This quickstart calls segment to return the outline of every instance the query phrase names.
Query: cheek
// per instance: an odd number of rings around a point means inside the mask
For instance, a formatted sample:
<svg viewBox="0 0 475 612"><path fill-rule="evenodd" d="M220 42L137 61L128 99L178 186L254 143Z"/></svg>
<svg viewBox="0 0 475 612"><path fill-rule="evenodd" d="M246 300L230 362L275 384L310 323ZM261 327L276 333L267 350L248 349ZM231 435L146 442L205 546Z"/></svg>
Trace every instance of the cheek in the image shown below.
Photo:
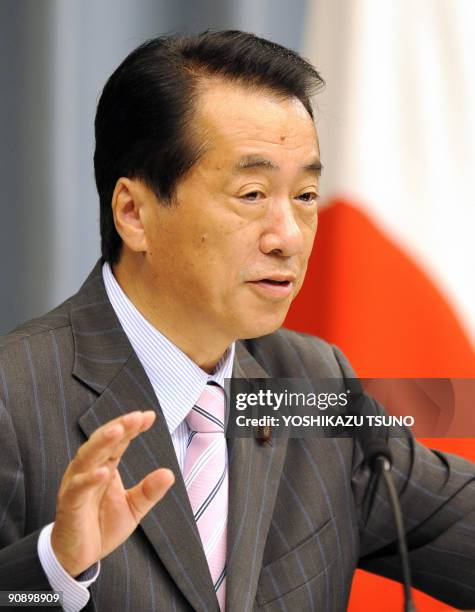
<svg viewBox="0 0 475 612"><path fill-rule="evenodd" d="M307 263L312 251L316 235L317 223L315 221L315 228L307 228L304 232L304 236L302 252L302 259L305 264Z"/></svg>
<svg viewBox="0 0 475 612"><path fill-rule="evenodd" d="M312 214L308 221L306 225L306 228L310 235L312 240L314 239L317 231L318 225L318 212L316 209Z"/></svg>
<svg viewBox="0 0 475 612"><path fill-rule="evenodd" d="M242 268L251 250L252 241L250 239L249 233L238 228L234 228L230 231L230 224L225 224L217 225L212 232L203 233L200 237L197 253L198 255L220 270L231 275L238 269Z"/></svg>
<svg viewBox="0 0 475 612"><path fill-rule="evenodd" d="M213 294L222 293L229 283L229 279L232 273L231 267L232 258L228 255L220 241L215 238L208 233L202 233L190 246L187 250L186 259L186 263L192 283L198 288L200 288L200 292L209 296Z"/></svg>

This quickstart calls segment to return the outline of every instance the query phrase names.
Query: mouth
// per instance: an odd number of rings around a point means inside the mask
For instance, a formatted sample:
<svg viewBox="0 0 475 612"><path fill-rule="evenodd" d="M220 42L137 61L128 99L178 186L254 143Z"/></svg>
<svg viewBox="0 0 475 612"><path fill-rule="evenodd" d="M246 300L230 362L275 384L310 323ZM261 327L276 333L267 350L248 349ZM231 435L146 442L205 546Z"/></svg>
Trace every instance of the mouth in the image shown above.
<svg viewBox="0 0 475 612"><path fill-rule="evenodd" d="M257 289L261 295L265 295L266 297L280 299L288 297L292 293L295 277L288 275L280 275L280 277L276 275L271 277L248 282L248 284Z"/></svg>
<svg viewBox="0 0 475 612"><path fill-rule="evenodd" d="M265 278L257 281L253 281L251 282L258 283L264 283L275 286L287 286L291 284L291 281L287 280L282 280L282 281L271 279L269 279Z"/></svg>

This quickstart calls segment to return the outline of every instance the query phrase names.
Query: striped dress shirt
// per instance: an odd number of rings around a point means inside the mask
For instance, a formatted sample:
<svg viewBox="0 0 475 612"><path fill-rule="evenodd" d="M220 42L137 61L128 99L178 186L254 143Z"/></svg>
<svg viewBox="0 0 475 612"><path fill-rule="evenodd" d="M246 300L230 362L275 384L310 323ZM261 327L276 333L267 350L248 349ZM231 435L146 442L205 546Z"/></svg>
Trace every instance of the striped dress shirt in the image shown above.
<svg viewBox="0 0 475 612"><path fill-rule="evenodd" d="M181 471L183 471L189 430L185 418L200 396L207 383L212 381L224 388L224 380L232 376L235 347L234 343L229 347L220 360L212 374L205 372L177 347L146 320L128 298L116 280L108 263L104 263L102 270L106 291L112 306L134 350L150 381L162 409L171 437ZM63 592L63 607L66 612L77 612L86 606L90 596L88 588L98 577L101 563L96 564L81 576L81 580L74 580L60 565L51 547L51 532L53 523L43 528L38 541L38 553L43 568L54 591Z"/></svg>

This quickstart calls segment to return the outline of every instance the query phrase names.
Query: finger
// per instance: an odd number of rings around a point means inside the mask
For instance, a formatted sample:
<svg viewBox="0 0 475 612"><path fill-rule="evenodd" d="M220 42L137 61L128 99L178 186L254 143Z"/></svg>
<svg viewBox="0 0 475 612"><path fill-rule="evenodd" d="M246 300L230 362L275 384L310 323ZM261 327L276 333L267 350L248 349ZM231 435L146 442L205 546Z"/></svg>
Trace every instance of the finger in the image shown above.
<svg viewBox="0 0 475 612"><path fill-rule="evenodd" d="M116 469L119 463L121 458L132 440L142 433L149 429L154 422L157 414L153 411L147 411L142 414L142 423L138 429L129 432L129 434L124 436L112 450L105 464L112 470Z"/></svg>
<svg viewBox="0 0 475 612"><path fill-rule="evenodd" d="M142 423L138 428L136 427L125 431L124 435L118 439L117 443L106 449L104 449L104 455L98 455L96 459L96 465L106 465L112 470L116 469L124 453L132 440L145 431L153 424L156 415L152 410L142 414Z"/></svg>
<svg viewBox="0 0 475 612"><path fill-rule="evenodd" d="M101 467L88 472L74 475L69 481L62 493L60 500L60 510L74 510L80 507L86 503L91 494L97 489L101 488L111 477L111 473L109 469L105 467Z"/></svg>
<svg viewBox="0 0 475 612"><path fill-rule="evenodd" d="M142 424L137 428L126 431L124 436L120 439L112 450L108 460L109 462L118 461L132 440L140 434L149 429L155 420L156 414L154 411L147 411L142 413Z"/></svg>
<svg viewBox="0 0 475 612"><path fill-rule="evenodd" d="M94 464L101 463L112 453L114 448L129 435L138 430L141 423L141 413L138 411L134 411L111 421L99 428L93 433L88 441L81 446L76 455L75 460L75 467L80 471L86 471L92 468Z"/></svg>
<svg viewBox="0 0 475 612"><path fill-rule="evenodd" d="M127 499L131 510L137 523L138 523L153 506L162 499L167 492L174 483L175 479L173 472L166 468L160 468L146 476L142 481L132 488L126 491Z"/></svg>
<svg viewBox="0 0 475 612"><path fill-rule="evenodd" d="M72 463L71 468L74 473L86 472L105 463L110 459L117 459L122 455L131 439L148 429L153 424L155 417L155 411L150 411L142 412L136 411L122 416L107 423L94 432L89 440L80 447Z"/></svg>

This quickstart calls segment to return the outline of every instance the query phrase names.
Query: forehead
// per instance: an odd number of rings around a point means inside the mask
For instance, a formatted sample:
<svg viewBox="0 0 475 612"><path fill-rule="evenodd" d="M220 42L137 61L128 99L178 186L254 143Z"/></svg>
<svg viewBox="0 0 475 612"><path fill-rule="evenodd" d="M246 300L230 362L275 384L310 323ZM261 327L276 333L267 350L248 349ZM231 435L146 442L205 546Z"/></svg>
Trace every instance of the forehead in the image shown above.
<svg viewBox="0 0 475 612"><path fill-rule="evenodd" d="M262 153L290 158L318 157L319 151L317 133L312 119L303 105L297 98L284 98L267 90L257 90L234 84L219 81L206 84L198 101L194 125L206 150L205 157L222 156L221 162L242 154Z"/></svg>

